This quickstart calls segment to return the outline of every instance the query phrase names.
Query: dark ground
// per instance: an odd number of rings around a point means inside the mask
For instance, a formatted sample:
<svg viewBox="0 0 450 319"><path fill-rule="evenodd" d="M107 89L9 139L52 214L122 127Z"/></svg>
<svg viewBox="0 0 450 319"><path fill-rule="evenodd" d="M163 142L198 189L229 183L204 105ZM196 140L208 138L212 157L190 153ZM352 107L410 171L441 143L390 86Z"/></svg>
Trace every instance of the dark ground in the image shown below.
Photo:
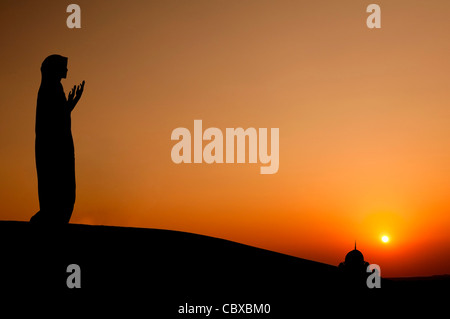
<svg viewBox="0 0 450 319"><path fill-rule="evenodd" d="M29 301L51 309L56 304L64 305L75 311L82 311L86 308L102 309L102 313L114 313L122 309L135 310L149 318L204 318L205 315L178 315L179 305L212 305L215 310L209 317L214 318L298 318L307 310L314 311L318 316L346 314L356 304L375 313L393 306L399 309L410 309L420 303L424 305L431 300L438 305L449 296L450 281L448 276L404 280L383 280L381 289L355 290L347 286L340 276L337 267L273 252L225 240L194 234L167 230L81 225L71 224L58 229L39 227L26 222L0 221L1 265L0 291L13 301ZM270 314L222 314L223 304L270 304ZM66 270L69 264L78 264L81 270L81 289L69 289L65 283L69 274Z"/></svg>

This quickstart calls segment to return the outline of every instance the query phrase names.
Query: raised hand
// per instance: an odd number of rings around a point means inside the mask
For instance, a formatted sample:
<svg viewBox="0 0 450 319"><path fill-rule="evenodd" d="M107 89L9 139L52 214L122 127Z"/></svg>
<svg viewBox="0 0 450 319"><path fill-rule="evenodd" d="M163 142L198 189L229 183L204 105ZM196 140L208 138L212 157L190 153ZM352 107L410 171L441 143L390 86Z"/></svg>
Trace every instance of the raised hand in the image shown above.
<svg viewBox="0 0 450 319"><path fill-rule="evenodd" d="M73 101L75 93L75 85L69 93L68 97L68 101Z"/></svg>
<svg viewBox="0 0 450 319"><path fill-rule="evenodd" d="M70 92L69 92L67 101L70 111L72 111L78 102L81 97L84 90L85 81L81 81L83 82L79 85L78 86L74 85Z"/></svg>
<svg viewBox="0 0 450 319"><path fill-rule="evenodd" d="M78 101L81 97L84 89L85 81L83 80L81 84L76 88L76 93L75 100Z"/></svg>

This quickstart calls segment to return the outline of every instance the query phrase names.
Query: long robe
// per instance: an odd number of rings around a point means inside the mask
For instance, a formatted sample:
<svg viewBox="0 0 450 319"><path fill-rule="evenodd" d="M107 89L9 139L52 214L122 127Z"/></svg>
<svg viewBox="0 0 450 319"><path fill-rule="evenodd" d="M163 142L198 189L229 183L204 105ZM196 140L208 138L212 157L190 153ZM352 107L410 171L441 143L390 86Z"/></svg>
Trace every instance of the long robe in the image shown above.
<svg viewBox="0 0 450 319"><path fill-rule="evenodd" d="M69 109L63 88L59 81L42 81L38 94L36 114L36 129L35 152L38 181L38 191L40 211L33 216L31 222L57 223L68 223L71 217L75 201L75 168L74 147L71 129L71 110Z"/></svg>

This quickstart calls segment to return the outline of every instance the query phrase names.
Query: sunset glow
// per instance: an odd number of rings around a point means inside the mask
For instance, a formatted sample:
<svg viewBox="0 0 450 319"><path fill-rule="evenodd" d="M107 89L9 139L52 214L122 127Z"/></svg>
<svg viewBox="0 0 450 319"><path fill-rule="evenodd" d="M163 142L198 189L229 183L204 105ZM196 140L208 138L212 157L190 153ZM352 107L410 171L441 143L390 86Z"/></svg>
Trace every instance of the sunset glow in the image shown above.
<svg viewBox="0 0 450 319"><path fill-rule="evenodd" d="M0 220L27 220L39 210L34 152L34 134L36 99L40 81L40 65L47 55L57 53L68 57L68 76L62 82L67 95L72 85L86 81L83 97L72 114L72 130L75 146L77 195L71 222L76 223L169 229L209 235L337 266L353 248L355 240L367 261L380 265L384 276L412 276L450 273L450 199L449 194L450 164L450 46L448 41L450 1L378 1L383 10L382 29L372 30L366 27L366 3L355 1L107 1L77 1L82 9L82 29L66 28L66 2L45 1L1 2L0 18L3 27L0 82L4 89L0 97L1 145L0 168ZM174 163L170 153L177 141L171 140L172 130L181 127L194 132L194 120L201 120L204 128L215 127L226 133L226 128L279 128L279 161L274 174L260 174L262 163L213 163Z"/></svg>

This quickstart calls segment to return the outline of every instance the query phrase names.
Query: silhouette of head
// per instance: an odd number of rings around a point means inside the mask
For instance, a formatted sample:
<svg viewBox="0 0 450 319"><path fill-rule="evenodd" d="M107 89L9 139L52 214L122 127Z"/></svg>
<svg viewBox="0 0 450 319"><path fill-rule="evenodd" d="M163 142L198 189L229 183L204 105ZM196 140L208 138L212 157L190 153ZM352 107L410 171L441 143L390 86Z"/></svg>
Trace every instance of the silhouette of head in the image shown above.
<svg viewBox="0 0 450 319"><path fill-rule="evenodd" d="M63 56L54 54L49 56L45 58L41 66L41 72L43 81L44 80L56 81L60 81L62 78L66 78L68 69L67 70L67 66L68 58Z"/></svg>

